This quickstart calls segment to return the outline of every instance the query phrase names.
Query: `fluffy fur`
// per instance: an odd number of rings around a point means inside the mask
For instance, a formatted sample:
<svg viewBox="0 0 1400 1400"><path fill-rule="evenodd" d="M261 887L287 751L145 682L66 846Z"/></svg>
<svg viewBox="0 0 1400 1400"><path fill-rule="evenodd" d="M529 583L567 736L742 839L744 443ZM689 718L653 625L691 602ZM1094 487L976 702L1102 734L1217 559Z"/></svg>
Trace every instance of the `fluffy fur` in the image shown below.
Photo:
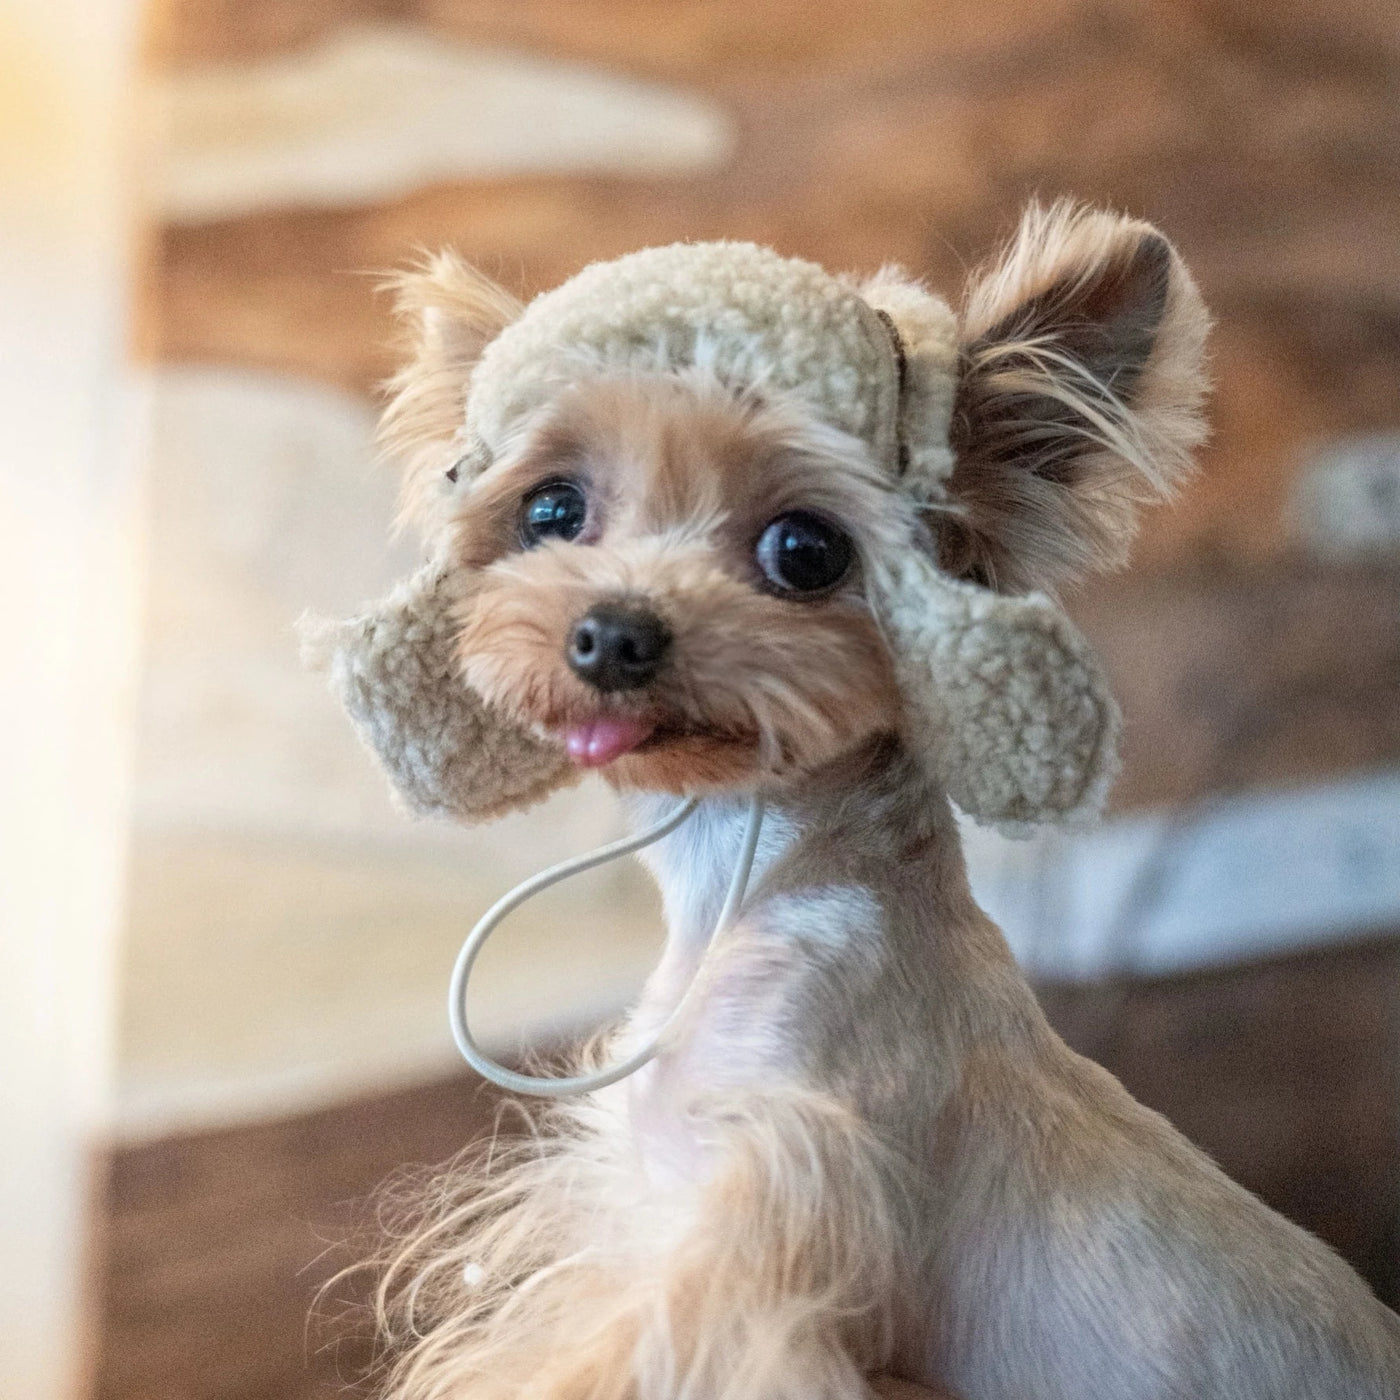
<svg viewBox="0 0 1400 1400"><path fill-rule="evenodd" d="M724 383L799 398L819 420L866 443L876 461L885 459L893 448L899 404L894 371L896 353L875 311L853 285L813 264L745 242L713 242L650 247L609 262L593 264L560 286L536 298L527 311L483 351L465 407L466 432L490 457L521 421L576 381L597 373L664 373L684 364L706 368ZM950 317L944 333L950 350L954 331Z"/></svg>
<svg viewBox="0 0 1400 1400"><path fill-rule="evenodd" d="M430 563L370 612L338 624L310 618L302 623L303 660L326 673L360 736L392 778L395 796L412 814L480 822L529 805L576 781L579 775L556 746L517 726L503 725L478 692L456 683L458 631L454 618L467 578Z"/></svg>
<svg viewBox="0 0 1400 1400"><path fill-rule="evenodd" d="M381 1316L390 1329L423 1336L397 1367L389 1390L398 1395L470 1395L475 1400L528 1396L627 1397L689 1395L715 1400L802 1399L863 1394L864 1373L890 1351L888 1314L874 1300L895 1296L893 1273L910 1220L899 1218L900 1174L882 1146L846 1108L820 1096L785 1086L697 1106L696 1127L717 1170L700 1179L688 1173L660 1179L635 1152L624 1095L555 1111L536 1137L472 1170L459 1168L437 1184L434 1218L389 1260L380 1295ZM625 1201L633 1208L600 1212L605 1203Z"/></svg>
<svg viewBox="0 0 1400 1400"><path fill-rule="evenodd" d="M658 1056L633 1077L450 1169L403 1223L378 1295L390 1353L389 1400L865 1400L902 1380L973 1400L1398 1400L1400 1325L1336 1256L1233 1184L1175 1131L1052 1033L999 933L971 900L948 794L981 813L1033 819L1077 810L1100 794L1110 768L1112 707L1083 644L1046 596L999 596L971 579L1020 593L1120 559L1140 497L1177 477L1197 436L1202 315L1174 251L1146 225L1061 208L1031 215L1003 263L972 288L956 354L930 293L890 273L858 293L755 250L709 245L625 263L613 302L606 268L515 321L455 393L455 427L436 388L402 379L391 418L415 465L480 449L438 495L439 567L456 586L421 594L436 621L398 626L455 642L457 668L384 649L364 685L373 741L431 756L443 744L441 710L402 699L398 681L467 692L480 745L527 737L545 755L569 726L624 718L646 737L603 770L646 823L684 791L705 797L693 821L646 853L668 917L667 949L637 1008L595 1054L610 1060L654 1033L698 968L695 996ZM600 600L652 608L673 634L664 668L637 690L600 694L565 659L572 623ZM765 587L753 550L766 521L800 506L848 530L859 566L826 594L794 599ZM577 538L521 547L520 505L532 488L566 477L585 494L588 510ZM705 954L741 840L745 792L759 785L770 805L749 894L736 924ZM780 350L789 295L795 356L817 379L807 393L760 369ZM842 422L865 373L885 376L879 414ZM946 567L954 528L963 531L962 582ZM673 298L653 273L689 269ZM450 306L452 297L415 285L418 304ZM473 290L463 341L480 336Z"/></svg>
<svg viewBox="0 0 1400 1400"><path fill-rule="evenodd" d="M562 641L572 623L597 601L642 598L673 634L672 659L655 685L611 698L607 709L655 723L656 739L609 770L614 782L655 791L700 791L770 781L817 765L897 722L898 703L887 653L865 600L860 571L794 625L793 604L761 589L752 544L767 521L798 502L858 523L867 554L878 555L899 522L894 499L854 440L754 397L728 393L707 374L602 379L585 392L570 392L477 483L459 516L454 560L480 581L459 615L463 674L473 690L526 729L556 735L599 712L599 695L562 665ZM592 521L580 541L521 552L517 537L518 503L530 487L564 474L588 485Z"/></svg>
<svg viewBox="0 0 1400 1400"><path fill-rule="evenodd" d="M401 330L404 365L385 385L389 401L380 421L380 441L387 454L401 466L401 516L432 533L435 508L443 497L442 484L457 455L465 455L462 431L464 387L485 347L525 310L515 297L452 252L444 249L387 280Z"/></svg>
<svg viewBox="0 0 1400 1400"><path fill-rule="evenodd" d="M973 598L928 558L927 520L941 520L941 534L977 518L973 508L949 496L949 414L959 389L953 313L926 288L890 268L862 287L752 245L717 243L653 249L591 268L522 311L452 259L440 260L405 278L401 292L404 323L419 326L408 369L393 385L386 438L406 460L406 500L421 515L440 567L473 577L495 566L467 550L445 557L454 510L477 518L482 495L510 514L531 464L566 475L657 455L681 463L671 474L694 491L710 474L684 465L712 437L711 463L731 452L752 483L800 482L806 506L861 477L871 505L834 500L834 513L884 535L863 540L870 614L904 675L901 729L941 785L978 820L1006 824L1084 817L1101 801L1112 772L1116 711L1091 657L1047 599ZM351 658L333 667L361 732L419 808L437 753L443 768L463 772L466 751L530 753L530 740L549 741L569 718L568 680L545 708L517 703L517 686L495 679L485 600L464 621L466 679L491 699L501 732L488 732L485 713L473 710L459 733L440 729L441 698L405 705L401 678L441 671L437 654L413 654L452 620L426 616L413 623L393 604L372 635L402 638L402 656L377 646L372 668ZM763 737L766 771L793 765L775 746L806 696L809 729L848 717L850 696L814 709L811 680L758 689L702 723L672 687L663 722L682 726L688 747L671 785L701 779L694 755L702 745L718 760L741 751L722 739L726 724ZM770 632L753 613L773 611L731 585L749 540L736 543L731 530L726 561L716 558L707 598L698 565L689 571L684 598L660 602L672 630L691 632L671 677L694 675L720 594L742 648L764 636L770 654L792 648L785 626ZM685 551L693 565L729 502L720 490L674 540L637 538L636 549ZM525 789L503 770L500 793L478 792L460 812L497 810ZM818 650L807 662L844 675L855 653ZM615 590L625 595L639 562L612 551ZM591 393L572 426L561 420L576 385ZM709 764L707 783L730 780L753 765ZM1139 396L1151 391L1151 366L1132 370ZM654 422L668 398L684 427ZM736 676L719 649L710 675ZM1114 377L1112 356L1099 355L1093 373ZM1071 345L1086 338L1069 325L1057 327ZM719 684L703 687L712 709L722 697ZM601 423L610 413L619 420L611 443ZM441 594L424 591L423 607L442 607ZM384 685L383 705L376 708L372 679ZM603 478L597 507L611 508ZM508 322L482 349L490 328ZM775 678L766 663L751 674Z"/></svg>
<svg viewBox="0 0 1400 1400"><path fill-rule="evenodd" d="M1046 210L1032 205L1006 254L971 281L962 318L960 370L952 416L953 472L947 489L952 507L940 528L941 563L951 572L1003 591L1052 588L1089 570L1111 569L1125 563L1141 505L1168 495L1191 468L1191 452L1205 436L1200 411L1206 385L1201 366L1209 321L1198 294L1175 249L1150 225L1061 202Z"/></svg>

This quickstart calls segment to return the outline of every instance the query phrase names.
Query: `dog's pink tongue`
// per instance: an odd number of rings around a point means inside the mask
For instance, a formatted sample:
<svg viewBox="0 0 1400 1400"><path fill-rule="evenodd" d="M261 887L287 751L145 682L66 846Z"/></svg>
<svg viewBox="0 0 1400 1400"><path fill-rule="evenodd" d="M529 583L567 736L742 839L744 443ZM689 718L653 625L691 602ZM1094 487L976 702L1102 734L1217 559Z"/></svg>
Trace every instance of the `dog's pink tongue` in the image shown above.
<svg viewBox="0 0 1400 1400"><path fill-rule="evenodd" d="M652 734L655 725L635 718L621 717L594 720L568 727L565 736L565 745L570 758L577 764L584 767L601 767L636 748Z"/></svg>

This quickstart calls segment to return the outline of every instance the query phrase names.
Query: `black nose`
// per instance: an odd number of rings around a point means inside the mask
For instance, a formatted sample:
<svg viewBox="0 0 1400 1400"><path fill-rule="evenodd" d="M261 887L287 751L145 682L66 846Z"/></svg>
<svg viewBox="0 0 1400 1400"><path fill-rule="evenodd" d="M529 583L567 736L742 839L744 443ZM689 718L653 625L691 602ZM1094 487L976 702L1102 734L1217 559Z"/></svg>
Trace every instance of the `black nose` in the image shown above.
<svg viewBox="0 0 1400 1400"><path fill-rule="evenodd" d="M600 691L611 692L640 688L653 680L658 673L671 640L670 632L660 618L641 606L604 602L594 606L574 626L568 645L568 662L575 675Z"/></svg>

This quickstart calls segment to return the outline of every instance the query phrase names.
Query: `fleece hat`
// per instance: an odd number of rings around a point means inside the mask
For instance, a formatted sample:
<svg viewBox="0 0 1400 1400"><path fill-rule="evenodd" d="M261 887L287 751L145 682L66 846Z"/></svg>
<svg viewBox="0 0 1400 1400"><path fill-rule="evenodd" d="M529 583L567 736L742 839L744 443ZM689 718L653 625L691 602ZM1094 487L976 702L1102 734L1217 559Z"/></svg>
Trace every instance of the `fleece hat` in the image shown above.
<svg viewBox="0 0 1400 1400"><path fill-rule="evenodd" d="M585 374L708 368L723 382L791 395L829 424L866 443L874 459L902 472L910 488L934 496L952 467L947 442L957 350L955 317L946 302L925 292L905 287L899 332L889 314L820 266L747 243L697 243L645 249L610 262L593 264L558 288L541 295L482 351L465 409L468 440L485 464L523 417ZM911 444L912 460L897 464L901 443Z"/></svg>
<svg viewBox="0 0 1400 1400"><path fill-rule="evenodd" d="M488 466L516 430L563 389L589 375L707 368L725 382L788 398L860 442L909 500L911 521L957 513L953 410L970 363L987 354L945 302L903 274L885 273L863 285L753 244L717 242L658 247L587 267L568 282L502 317L504 326L465 353L450 475L457 491ZM1006 825L1085 818L1101 806L1114 770L1118 712L1090 650L1057 604L1041 592L1004 593L939 568L923 529L890 557L865 561L875 608L892 653L904 708L903 740L960 807L979 820ZM534 801L578 776L561 749L495 713L463 682L452 620L474 581L448 564L434 562L361 618L318 628L312 644L360 734L383 764L403 801L414 811L476 821ZM1097 451L1134 452L1121 373L1095 398L1083 386L1102 382L1087 351L1079 380L1071 382L1093 431L1074 428ZM1038 444L1063 424L1070 391L1057 394L1048 375L1035 383L1045 421L1025 440ZM1037 344L1020 323L990 331ZM1034 370L1038 351L1020 349Z"/></svg>

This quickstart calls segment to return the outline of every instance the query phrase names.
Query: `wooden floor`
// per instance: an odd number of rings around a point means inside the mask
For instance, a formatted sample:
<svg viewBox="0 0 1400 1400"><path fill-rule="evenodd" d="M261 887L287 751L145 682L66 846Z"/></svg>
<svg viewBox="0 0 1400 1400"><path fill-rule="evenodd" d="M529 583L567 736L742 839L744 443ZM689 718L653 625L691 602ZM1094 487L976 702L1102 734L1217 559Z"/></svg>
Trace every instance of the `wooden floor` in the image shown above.
<svg viewBox="0 0 1400 1400"><path fill-rule="evenodd" d="M309 1319L318 1287L357 1255L352 1236L366 1225L374 1188L404 1165L438 1162L491 1129L497 1101L466 1076L287 1120L153 1143L117 1153L108 1178L106 1292L100 1400L324 1400L344 1393L372 1354L364 1335ZM1255 967L1113 988L1045 988L1042 998L1068 1039L1112 1068L1142 1100L1164 1112L1238 1179L1340 1249L1392 1304L1400 1301L1400 1130L1394 1068L1400 1063L1400 938L1359 947L1300 956Z"/></svg>

